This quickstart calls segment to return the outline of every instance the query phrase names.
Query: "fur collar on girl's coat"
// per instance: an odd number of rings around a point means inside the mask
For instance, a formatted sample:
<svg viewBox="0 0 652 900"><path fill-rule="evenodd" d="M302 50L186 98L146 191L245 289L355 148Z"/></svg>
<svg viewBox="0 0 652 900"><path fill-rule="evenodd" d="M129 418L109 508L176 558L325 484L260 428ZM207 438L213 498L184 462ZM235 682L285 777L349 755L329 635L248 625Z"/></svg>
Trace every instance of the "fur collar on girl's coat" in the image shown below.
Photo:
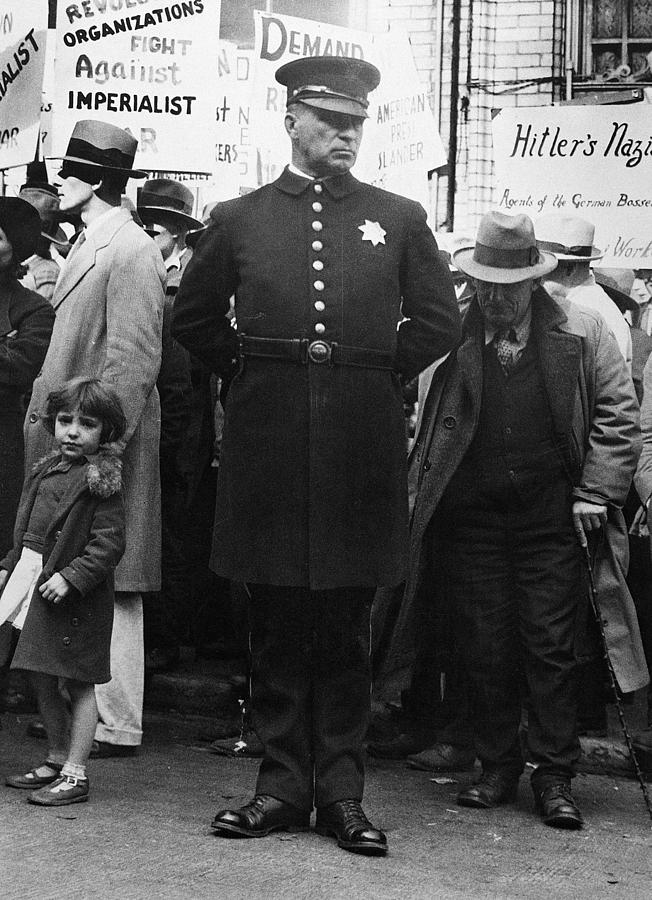
<svg viewBox="0 0 652 900"><path fill-rule="evenodd" d="M123 448L119 443L108 443L100 446L97 453L88 457L87 474L87 483L91 493L104 498L109 497L120 492L122 485L121 471L122 467L121 453ZM32 471L36 472L40 470L46 462L59 458L61 454L58 450L53 450L37 461L34 465Z"/></svg>

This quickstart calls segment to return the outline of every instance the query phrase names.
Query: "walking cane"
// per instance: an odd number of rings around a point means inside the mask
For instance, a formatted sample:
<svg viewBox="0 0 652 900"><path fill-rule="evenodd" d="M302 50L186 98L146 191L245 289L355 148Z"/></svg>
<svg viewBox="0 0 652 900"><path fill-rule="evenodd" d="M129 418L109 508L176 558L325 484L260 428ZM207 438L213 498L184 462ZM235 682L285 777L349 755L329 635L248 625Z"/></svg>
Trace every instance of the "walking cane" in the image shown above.
<svg viewBox="0 0 652 900"><path fill-rule="evenodd" d="M588 543L585 536L581 542L588 574L591 604L600 635L604 657L609 675L609 680L624 737L644 799L650 819L652 820L652 805L647 787L628 728L622 704L620 700L614 668L609 653L594 577L593 568Z"/></svg>

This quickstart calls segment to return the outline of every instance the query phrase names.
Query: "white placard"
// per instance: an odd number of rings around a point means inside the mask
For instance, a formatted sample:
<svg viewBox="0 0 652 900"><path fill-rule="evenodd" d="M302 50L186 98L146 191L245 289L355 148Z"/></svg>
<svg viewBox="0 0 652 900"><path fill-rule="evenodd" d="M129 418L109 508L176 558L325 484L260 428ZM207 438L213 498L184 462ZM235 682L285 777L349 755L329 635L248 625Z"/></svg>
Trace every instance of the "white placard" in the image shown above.
<svg viewBox="0 0 652 900"><path fill-rule="evenodd" d="M407 34L401 31L393 31L386 34L374 35L374 52L381 75L380 86L370 95L369 118L365 126L366 134L362 145L358 164L370 183L424 202L423 192L427 190L427 172L444 164L447 158L432 111L430 91L420 82Z"/></svg>
<svg viewBox="0 0 652 900"><path fill-rule="evenodd" d="M0 169L23 165L34 159L37 147L41 110L41 97L45 60L48 8L46 0L22 0L0 7Z"/></svg>
<svg viewBox="0 0 652 900"><path fill-rule="evenodd" d="M216 99L216 71L221 0L181 0L177 2L149 0L78 0L58 3L55 63L55 84L53 156L63 155L75 124L79 119L98 119L126 129L140 141L134 165L143 169L200 172L212 172Z"/></svg>
<svg viewBox="0 0 652 900"><path fill-rule="evenodd" d="M493 120L493 134L496 181L495 208L508 213L527 213L536 222L537 216L554 212L576 215L595 223L595 244L605 254L598 263L601 267L652 268L652 104L518 108L501 110Z"/></svg>

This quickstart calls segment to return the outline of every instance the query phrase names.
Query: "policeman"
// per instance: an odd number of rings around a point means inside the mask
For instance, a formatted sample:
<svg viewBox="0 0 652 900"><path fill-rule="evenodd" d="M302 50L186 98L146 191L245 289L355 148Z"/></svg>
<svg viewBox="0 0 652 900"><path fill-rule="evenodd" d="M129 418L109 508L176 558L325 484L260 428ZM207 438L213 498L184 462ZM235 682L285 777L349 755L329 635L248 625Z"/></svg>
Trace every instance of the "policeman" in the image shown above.
<svg viewBox="0 0 652 900"><path fill-rule="evenodd" d="M243 197L217 205L182 280L176 301L175 330L178 340L222 376L234 376L227 396L212 557L217 573L247 584L250 600L253 716L265 749L254 799L241 809L219 811L212 825L220 835L261 836L276 830L306 828L315 805L317 832L334 836L344 850L379 855L387 852L386 836L369 822L361 808L364 778L362 744L368 724L370 690L368 656L369 611L376 587L398 585L406 572L407 510L405 431L400 376L409 379L452 348L461 334L453 284L419 204L357 181L349 172L356 160L370 93L380 81L378 69L363 60L325 57L294 60L278 69L277 80L287 88L286 129L292 145L292 161L277 181ZM238 331L225 318L233 293Z"/></svg>

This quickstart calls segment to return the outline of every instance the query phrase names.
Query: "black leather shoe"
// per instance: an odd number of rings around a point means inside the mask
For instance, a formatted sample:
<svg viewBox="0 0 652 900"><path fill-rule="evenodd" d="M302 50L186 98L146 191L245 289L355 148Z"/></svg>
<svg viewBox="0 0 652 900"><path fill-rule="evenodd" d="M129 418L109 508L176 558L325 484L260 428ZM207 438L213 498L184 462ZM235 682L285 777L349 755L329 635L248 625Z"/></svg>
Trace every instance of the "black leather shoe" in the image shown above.
<svg viewBox="0 0 652 900"><path fill-rule="evenodd" d="M562 829L577 830L583 828L583 818L572 796L569 782L560 782L554 784L550 784L541 791L533 786L536 807L544 823L549 826Z"/></svg>
<svg viewBox="0 0 652 900"><path fill-rule="evenodd" d="M498 770L483 772L478 782L462 791L458 794L457 803L462 806L481 809L489 809L501 804L516 801L518 786L518 777L511 772L505 772Z"/></svg>
<svg viewBox="0 0 652 900"><path fill-rule="evenodd" d="M256 795L248 804L236 810L221 810L216 815L210 826L221 836L232 837L263 837L274 831L300 831L309 829L310 813L299 809L274 797L266 795Z"/></svg>
<svg viewBox="0 0 652 900"><path fill-rule="evenodd" d="M332 836L336 838L339 846L352 852L369 855L383 855L387 853L388 846L385 834L370 823L363 811L360 803L356 800L342 800L318 809L316 817L315 831L319 834Z"/></svg>

